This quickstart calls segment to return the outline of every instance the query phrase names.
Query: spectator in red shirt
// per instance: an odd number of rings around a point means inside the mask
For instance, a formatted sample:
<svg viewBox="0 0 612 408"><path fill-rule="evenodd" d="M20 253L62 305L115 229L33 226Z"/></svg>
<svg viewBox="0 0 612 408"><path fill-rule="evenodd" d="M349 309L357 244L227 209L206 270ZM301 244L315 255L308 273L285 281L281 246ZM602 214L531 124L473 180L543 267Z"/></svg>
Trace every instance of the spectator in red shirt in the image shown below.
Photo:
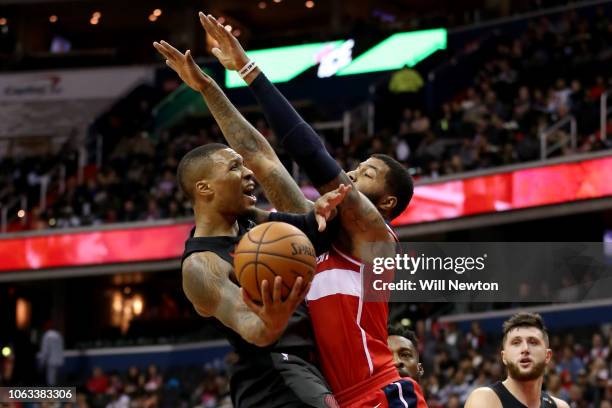
<svg viewBox="0 0 612 408"><path fill-rule="evenodd" d="M106 392L109 385L109 381L108 376L104 373L100 367L95 367L93 370L93 374L91 378L89 378L86 384L86 387L89 392L93 394L102 394Z"/></svg>

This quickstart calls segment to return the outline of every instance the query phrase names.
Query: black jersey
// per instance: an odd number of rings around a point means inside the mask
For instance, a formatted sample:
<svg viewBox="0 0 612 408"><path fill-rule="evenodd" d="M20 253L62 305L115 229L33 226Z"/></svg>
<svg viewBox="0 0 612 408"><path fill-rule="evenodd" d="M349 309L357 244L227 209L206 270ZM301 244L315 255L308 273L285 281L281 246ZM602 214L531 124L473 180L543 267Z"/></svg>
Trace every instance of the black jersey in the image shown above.
<svg viewBox="0 0 612 408"><path fill-rule="evenodd" d="M500 400L503 408L526 408L526 406L522 403L506 388L502 382L497 382L490 387L496 394ZM546 392L542 391L541 396L541 401L540 408L556 408L557 406L555 402Z"/></svg>
<svg viewBox="0 0 612 408"><path fill-rule="evenodd" d="M230 391L234 407L328 407L333 398L328 386L315 364L316 354L316 345L306 304L302 303L290 318L287 328L282 336L274 345L262 348L247 342L237 333L217 321L218 327L234 348L239 357L238 362L231 368ZM239 236L193 237L193 229L190 237L186 242L182 260L197 252L213 252L232 265L232 252L244 233L255 225L252 221L244 218L238 220L239 228ZM230 279L237 282L233 272Z"/></svg>

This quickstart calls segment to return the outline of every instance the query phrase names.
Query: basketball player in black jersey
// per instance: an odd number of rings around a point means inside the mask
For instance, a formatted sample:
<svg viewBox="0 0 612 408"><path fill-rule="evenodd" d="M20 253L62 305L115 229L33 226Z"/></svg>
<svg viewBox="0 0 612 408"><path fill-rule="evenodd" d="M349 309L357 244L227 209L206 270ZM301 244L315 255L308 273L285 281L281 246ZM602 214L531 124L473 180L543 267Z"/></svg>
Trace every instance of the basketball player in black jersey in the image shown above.
<svg viewBox="0 0 612 408"><path fill-rule="evenodd" d="M465 408L570 408L567 403L542 391L542 386L546 367L552 356L547 332L540 314L518 313L505 322L503 326L503 348L501 354L502 360L508 371L508 378L489 387L479 388L473 391L466 402Z"/></svg>
<svg viewBox="0 0 612 408"><path fill-rule="evenodd" d="M306 161L308 165L306 172L321 192L325 193L342 184L353 185L359 176L361 183L347 199L339 210L338 218L342 220L342 228L349 231L342 246L350 248L350 253L362 259L369 259L372 250L367 246L355 245L356 238L370 237L367 242L395 242L383 220L394 218L406 207L412 195L412 181L406 169L390 157L382 155L373 158L362 166L350 176L343 172L334 159L325 150L318 137L308 125L298 127L302 133L307 132L306 138L296 134L293 145L298 150L303 149L307 156ZM280 163L274 151L266 140L251 129L214 82L200 70L193 60L190 50L183 54L166 42L154 43L156 48L166 59L166 63L175 71L188 86L202 94L228 142L238 152L244 156L245 160L253 169L270 200L277 208L300 212L312 205L300 192L298 196L292 194L292 190L273 188L278 182L286 183L288 178L292 181ZM299 125L306 125L288 103L282 103L281 110L277 118L287 118L288 122L299 121ZM377 196L360 193L362 187L370 186L372 191L378 192ZM297 160L301 167L306 167L304 161ZM390 185L394 186L392 192L387 191ZM371 251L366 253L357 252L364 250Z"/></svg>
<svg viewBox="0 0 612 408"><path fill-rule="evenodd" d="M233 270L231 253L243 234L255 224L267 221L287 221L303 230L315 242L318 233L324 226L324 219L329 217L350 188L344 186L323 196L315 203L314 210L304 215L296 215L266 212L255 207L253 172L244 166L242 157L225 145L214 143L195 148L184 156L178 167L178 182L193 204L196 226L186 244L182 265L184 291L198 313L205 317L213 316L223 324L221 328L239 356L231 374L230 387L233 407L334 407L334 402L325 380L313 364L316 349L306 308L302 301L308 288L299 277L286 301L281 301L281 280L278 276L274 282L262 282L263 305L247 305L245 301L253 303L239 289Z"/></svg>

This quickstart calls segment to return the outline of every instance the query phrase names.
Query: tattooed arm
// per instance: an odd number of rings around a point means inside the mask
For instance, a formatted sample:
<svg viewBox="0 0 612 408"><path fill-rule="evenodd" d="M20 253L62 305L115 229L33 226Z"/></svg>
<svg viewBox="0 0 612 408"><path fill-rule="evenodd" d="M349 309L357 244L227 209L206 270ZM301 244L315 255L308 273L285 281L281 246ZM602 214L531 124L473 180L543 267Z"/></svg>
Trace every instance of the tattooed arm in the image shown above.
<svg viewBox="0 0 612 408"><path fill-rule="evenodd" d="M387 245L373 247L372 243L394 242L394 238L390 234L387 226L382 216L374 204L364 195L355 188L351 180L345 172L341 171L338 176L326 184L320 187L320 191L329 191L340 185L345 185L353 187L336 209L342 223L341 239L353 255L364 261L371 261L374 257L387 256L392 256L391 247Z"/></svg>
<svg viewBox="0 0 612 408"><path fill-rule="evenodd" d="M262 282L262 289L263 305L254 304L247 296L240 294L242 290L229 279L232 268L230 264L220 258L216 254L209 252L191 254L184 262L182 267L183 285L183 290L198 314L207 317L213 316L225 325L236 332L245 340L260 347L264 347L274 343L282 335L293 312L300 303L308 290L308 286L302 288L302 279L298 278L288 298L284 301L280 300L282 279L276 278L271 297L268 281Z"/></svg>
<svg viewBox="0 0 612 408"><path fill-rule="evenodd" d="M304 213L312 209L312 202L306 199L299 187L285 168L268 142L241 114L232 104L215 82L199 68L193 59L189 50L184 55L165 41L154 43L155 48L166 58L166 62L180 77L187 85L202 95L216 121L230 146L243 157L247 165L251 168L269 200L278 210L299 213Z"/></svg>
<svg viewBox="0 0 612 408"><path fill-rule="evenodd" d="M307 124L273 85L265 86L265 82L269 82L257 67L243 79L251 86L269 122L278 134L287 150L306 173L320 193L324 194L337 188L342 184L352 186L352 181L325 149L315 131ZM342 226L349 244L355 251L361 242L388 241L390 237L384 220L374 205L353 187L339 208ZM206 32L214 38L219 45L211 50L225 68L236 71L246 65L249 59L238 40L213 17L199 13L200 21ZM365 259L364 254L359 253L360 258Z"/></svg>
<svg viewBox="0 0 612 408"><path fill-rule="evenodd" d="M216 83L211 81L209 85L203 88L201 93L230 146L242 155L247 165L254 173L257 180L261 184L268 199L277 210L298 213L305 213L312 209L312 202L306 199L298 186L281 162L270 144L240 113L231 103Z"/></svg>

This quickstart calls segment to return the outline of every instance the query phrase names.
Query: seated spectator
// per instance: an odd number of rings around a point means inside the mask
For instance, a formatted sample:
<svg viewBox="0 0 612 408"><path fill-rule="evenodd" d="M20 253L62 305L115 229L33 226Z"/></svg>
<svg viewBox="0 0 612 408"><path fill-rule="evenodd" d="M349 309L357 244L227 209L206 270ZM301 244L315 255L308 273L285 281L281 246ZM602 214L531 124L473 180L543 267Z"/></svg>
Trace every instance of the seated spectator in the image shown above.
<svg viewBox="0 0 612 408"><path fill-rule="evenodd" d="M95 367L93 370L92 377L89 378L86 383L86 388L90 393L95 394L104 394L108 390L109 384L109 379L107 375L103 371L100 367Z"/></svg>
<svg viewBox="0 0 612 408"><path fill-rule="evenodd" d="M157 366L153 364L150 364L147 370L147 374L146 381L144 385L144 389L149 392L153 392L158 390L163 383L163 378L158 372Z"/></svg>

